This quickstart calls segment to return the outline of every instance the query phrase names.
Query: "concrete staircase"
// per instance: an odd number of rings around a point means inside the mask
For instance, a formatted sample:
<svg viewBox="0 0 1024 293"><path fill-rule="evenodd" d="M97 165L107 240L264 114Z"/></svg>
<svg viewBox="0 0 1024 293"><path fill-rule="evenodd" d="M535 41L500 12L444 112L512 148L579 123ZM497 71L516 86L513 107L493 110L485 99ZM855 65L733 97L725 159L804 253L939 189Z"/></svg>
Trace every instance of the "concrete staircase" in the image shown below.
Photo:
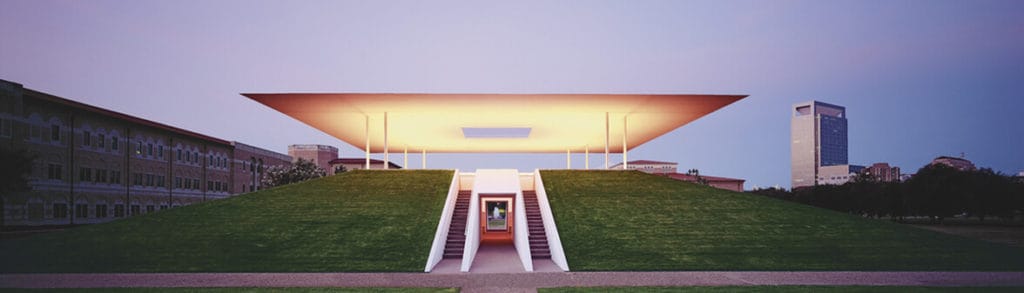
<svg viewBox="0 0 1024 293"><path fill-rule="evenodd" d="M471 194L471 190L460 190L457 199L453 212L443 256L444 259L462 258L466 239L465 235L466 223L468 215L468 211L470 204Z"/></svg>
<svg viewBox="0 0 1024 293"><path fill-rule="evenodd" d="M530 235L529 239L531 254L533 259L550 259L551 255L543 222L538 201L537 195L535 191L523 191L524 200L528 226Z"/></svg>

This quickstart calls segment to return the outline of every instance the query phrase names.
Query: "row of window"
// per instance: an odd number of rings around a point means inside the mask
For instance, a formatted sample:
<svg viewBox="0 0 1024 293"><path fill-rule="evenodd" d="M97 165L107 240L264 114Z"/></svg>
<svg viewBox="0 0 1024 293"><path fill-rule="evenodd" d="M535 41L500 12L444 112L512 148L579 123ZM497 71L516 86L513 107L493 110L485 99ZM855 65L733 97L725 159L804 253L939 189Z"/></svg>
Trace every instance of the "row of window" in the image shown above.
<svg viewBox="0 0 1024 293"><path fill-rule="evenodd" d="M90 182L101 183L120 184L121 182L121 172L116 170L97 169L82 167L79 172L79 180L82 182Z"/></svg>
<svg viewBox="0 0 1024 293"><path fill-rule="evenodd" d="M102 134L97 134L96 136L95 145L93 139L93 134L89 131L83 131L83 136L82 145L88 147L95 147L103 149L106 148L107 140L106 135ZM119 137L113 136L109 138L110 140L110 149L115 152L119 150Z"/></svg>
<svg viewBox="0 0 1024 293"><path fill-rule="evenodd" d="M4 118L0 118L0 137L11 137L12 135L12 120Z"/></svg>
<svg viewBox="0 0 1024 293"><path fill-rule="evenodd" d="M74 204L75 209L73 213L69 213L69 205L62 203L56 203L52 205L51 214L51 218L60 219L71 217L80 218L90 218L89 212L87 204ZM44 215L43 204L35 203L37 204L28 204L28 215L29 219L42 219ZM96 204L93 211L92 218L107 218L110 211L107 204ZM113 217L118 218L125 217L125 204L115 204L112 211ZM138 205L130 205L130 216L141 214L142 206ZM155 212L157 207L154 205L145 205L146 213L150 213ZM169 207L166 205L160 205L158 210L165 210Z"/></svg>
<svg viewBox="0 0 1024 293"><path fill-rule="evenodd" d="M133 180L133 185L139 186L160 187L165 187L165 176L161 175L154 174L138 173L134 173Z"/></svg>

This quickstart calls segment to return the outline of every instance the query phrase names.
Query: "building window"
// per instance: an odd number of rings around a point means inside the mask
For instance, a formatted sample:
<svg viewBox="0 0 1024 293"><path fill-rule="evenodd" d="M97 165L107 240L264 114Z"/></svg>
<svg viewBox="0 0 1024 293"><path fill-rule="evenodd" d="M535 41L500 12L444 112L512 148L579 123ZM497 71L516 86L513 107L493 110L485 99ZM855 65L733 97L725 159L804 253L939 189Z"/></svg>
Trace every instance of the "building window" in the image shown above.
<svg viewBox="0 0 1024 293"><path fill-rule="evenodd" d="M141 214L141 209L140 205L131 205L130 216L135 216Z"/></svg>
<svg viewBox="0 0 1024 293"><path fill-rule="evenodd" d="M135 173L133 177L133 181L132 184L137 186L142 185L143 181L143 174L139 173Z"/></svg>
<svg viewBox="0 0 1024 293"><path fill-rule="evenodd" d="M199 190L200 188L200 183L199 179L193 179L193 185L194 189Z"/></svg>
<svg viewBox="0 0 1024 293"><path fill-rule="evenodd" d="M213 181L207 181L208 185L206 190L210 191L214 190L214 185Z"/></svg>
<svg viewBox="0 0 1024 293"><path fill-rule="evenodd" d="M0 119L0 136L5 137L11 137L12 135L12 120L8 119Z"/></svg>
<svg viewBox="0 0 1024 293"><path fill-rule="evenodd" d="M146 174L144 175L145 181L145 186L154 186L154 175L152 174Z"/></svg>
<svg viewBox="0 0 1024 293"><path fill-rule="evenodd" d="M182 188L182 178L180 177L174 177L175 181L174 188Z"/></svg>
<svg viewBox="0 0 1024 293"><path fill-rule="evenodd" d="M36 220L44 218L43 217L43 204L39 203L32 203L28 204L28 218Z"/></svg>
<svg viewBox="0 0 1024 293"><path fill-rule="evenodd" d="M97 146L100 148L105 148L105 135L103 134L98 134L97 137Z"/></svg>
<svg viewBox="0 0 1024 293"><path fill-rule="evenodd" d="M82 143L83 141L83 146L91 146L91 132L87 131L83 131L83 137Z"/></svg>
<svg viewBox="0 0 1024 293"><path fill-rule="evenodd" d="M52 179L61 180L62 178L62 165L56 164L49 164L48 167L48 179Z"/></svg>
<svg viewBox="0 0 1024 293"><path fill-rule="evenodd" d="M121 218L125 216L125 208L123 204L118 204L114 206L114 217L119 218Z"/></svg>
<svg viewBox="0 0 1024 293"><path fill-rule="evenodd" d="M88 216L88 206L85 204L76 204L75 207L75 217L78 218L87 218Z"/></svg>
<svg viewBox="0 0 1024 293"><path fill-rule="evenodd" d="M214 183L214 188L215 186L214 190L219 191L221 190L221 182L218 181Z"/></svg>
<svg viewBox="0 0 1024 293"><path fill-rule="evenodd" d="M108 171L103 169L96 169L95 179L94 181L99 183L103 183L107 182L107 177Z"/></svg>
<svg viewBox="0 0 1024 293"><path fill-rule="evenodd" d="M191 153L190 151L186 151L185 154L185 161L191 162Z"/></svg>
<svg viewBox="0 0 1024 293"><path fill-rule="evenodd" d="M181 161L182 159L182 151L183 150L179 149L177 151L177 161Z"/></svg>
<svg viewBox="0 0 1024 293"><path fill-rule="evenodd" d="M143 144L142 142L138 142L136 147L136 151L135 151L137 155L141 155L142 154L142 150Z"/></svg>
<svg viewBox="0 0 1024 293"><path fill-rule="evenodd" d="M155 212L155 206L153 205L147 205L146 208L146 212L149 213Z"/></svg>
<svg viewBox="0 0 1024 293"><path fill-rule="evenodd" d="M51 124L51 140L54 141L60 141L60 125L53 124L52 126Z"/></svg>
<svg viewBox="0 0 1024 293"><path fill-rule="evenodd" d="M153 146L150 142L150 144L147 144L147 156L153 156Z"/></svg>
<svg viewBox="0 0 1024 293"><path fill-rule="evenodd" d="M118 138L116 137L111 137L111 149L116 151L119 149L119 145Z"/></svg>
<svg viewBox="0 0 1024 293"><path fill-rule="evenodd" d="M78 179L82 182L85 182L92 181L92 170L89 168L83 167L81 168L80 169L80 179Z"/></svg>
<svg viewBox="0 0 1024 293"><path fill-rule="evenodd" d="M214 156L210 155L208 157L208 166L212 167L214 166L214 162L213 157Z"/></svg>
<svg viewBox="0 0 1024 293"><path fill-rule="evenodd" d="M62 203L56 203L54 204L53 205L52 214L52 218L67 218L68 211L68 207L66 204Z"/></svg>
<svg viewBox="0 0 1024 293"><path fill-rule="evenodd" d="M165 176L157 176L157 186L160 187L165 187L166 185L165 178L166 180Z"/></svg>
<svg viewBox="0 0 1024 293"><path fill-rule="evenodd" d="M121 183L121 172L119 171L113 171L112 169L110 179L109 181L110 183L119 184Z"/></svg>
<svg viewBox="0 0 1024 293"><path fill-rule="evenodd" d="M157 147L158 152L157 153L157 157L163 159L164 155L163 154L163 146L161 145Z"/></svg>
<svg viewBox="0 0 1024 293"><path fill-rule="evenodd" d="M193 153L193 163L198 164L199 162L199 156L198 158L199 153L197 152L198 153Z"/></svg>
<svg viewBox="0 0 1024 293"><path fill-rule="evenodd" d="M97 204L99 205L95 205L95 217L98 218L106 218L107 216L107 206L104 204Z"/></svg>

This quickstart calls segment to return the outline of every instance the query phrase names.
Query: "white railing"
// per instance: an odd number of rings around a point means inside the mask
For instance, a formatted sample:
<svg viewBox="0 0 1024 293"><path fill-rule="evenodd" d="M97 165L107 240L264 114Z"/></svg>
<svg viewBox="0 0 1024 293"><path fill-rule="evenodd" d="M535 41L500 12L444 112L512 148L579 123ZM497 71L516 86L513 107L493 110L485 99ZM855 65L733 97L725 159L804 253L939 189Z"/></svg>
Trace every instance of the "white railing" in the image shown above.
<svg viewBox="0 0 1024 293"><path fill-rule="evenodd" d="M542 178L539 170L534 170L534 186L538 201L544 226L552 261L560 268L564 271L569 271L569 267L567 261L563 248L561 244L560 238L548 200Z"/></svg>
<svg viewBox="0 0 1024 293"><path fill-rule="evenodd" d="M460 271L468 273L480 244L480 217L479 196L477 190L473 189L467 219L465 231L466 240L465 240L463 256Z"/></svg>
<svg viewBox="0 0 1024 293"><path fill-rule="evenodd" d="M444 207L438 225L425 268L425 272L429 272L442 260L453 213L460 189L460 172L456 169L446 198Z"/></svg>
<svg viewBox="0 0 1024 293"><path fill-rule="evenodd" d="M525 271L529 272L533 272L533 266L529 240L529 231L527 223L523 192L520 190L516 192L515 202L514 229L514 246L516 249ZM517 174L516 179L520 178Z"/></svg>

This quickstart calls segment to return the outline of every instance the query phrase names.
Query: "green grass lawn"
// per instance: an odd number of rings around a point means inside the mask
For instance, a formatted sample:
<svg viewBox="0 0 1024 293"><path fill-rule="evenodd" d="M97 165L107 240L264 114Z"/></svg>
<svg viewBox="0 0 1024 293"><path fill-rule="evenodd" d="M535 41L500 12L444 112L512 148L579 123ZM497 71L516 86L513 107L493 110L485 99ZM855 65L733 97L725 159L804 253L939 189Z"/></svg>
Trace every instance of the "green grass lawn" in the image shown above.
<svg viewBox="0 0 1024 293"><path fill-rule="evenodd" d="M541 172L570 268L575 271L724 270L955 270L1024 270L1024 249L933 232L883 221L866 219L831 211L759 196L716 189L639 172L603 171L572 171L553 170Z"/></svg>
<svg viewBox="0 0 1024 293"><path fill-rule="evenodd" d="M546 293L578 293L601 292L628 292L653 293L700 292L724 293L729 292L747 292L792 293L797 292L801 293L830 292L842 293L853 292L880 292L907 293L956 292L1021 292L1021 287L916 287L894 286L729 286L701 287L604 287L582 288L540 288L537 292Z"/></svg>
<svg viewBox="0 0 1024 293"><path fill-rule="evenodd" d="M458 291L453 288L90 288L86 289L80 288L56 289L10 289L0 288L0 292L39 292L43 293L52 292L58 293L65 292L75 292L118 293L122 292L173 293L184 293L188 292L205 293L234 293L239 292L272 293L276 292L287 293L307 292L326 293L344 293L367 292L394 293L453 293Z"/></svg>
<svg viewBox="0 0 1024 293"><path fill-rule="evenodd" d="M53 233L0 241L0 272L230 272L423 271L453 171L418 171L354 171L310 181L101 224L84 226Z"/></svg>

